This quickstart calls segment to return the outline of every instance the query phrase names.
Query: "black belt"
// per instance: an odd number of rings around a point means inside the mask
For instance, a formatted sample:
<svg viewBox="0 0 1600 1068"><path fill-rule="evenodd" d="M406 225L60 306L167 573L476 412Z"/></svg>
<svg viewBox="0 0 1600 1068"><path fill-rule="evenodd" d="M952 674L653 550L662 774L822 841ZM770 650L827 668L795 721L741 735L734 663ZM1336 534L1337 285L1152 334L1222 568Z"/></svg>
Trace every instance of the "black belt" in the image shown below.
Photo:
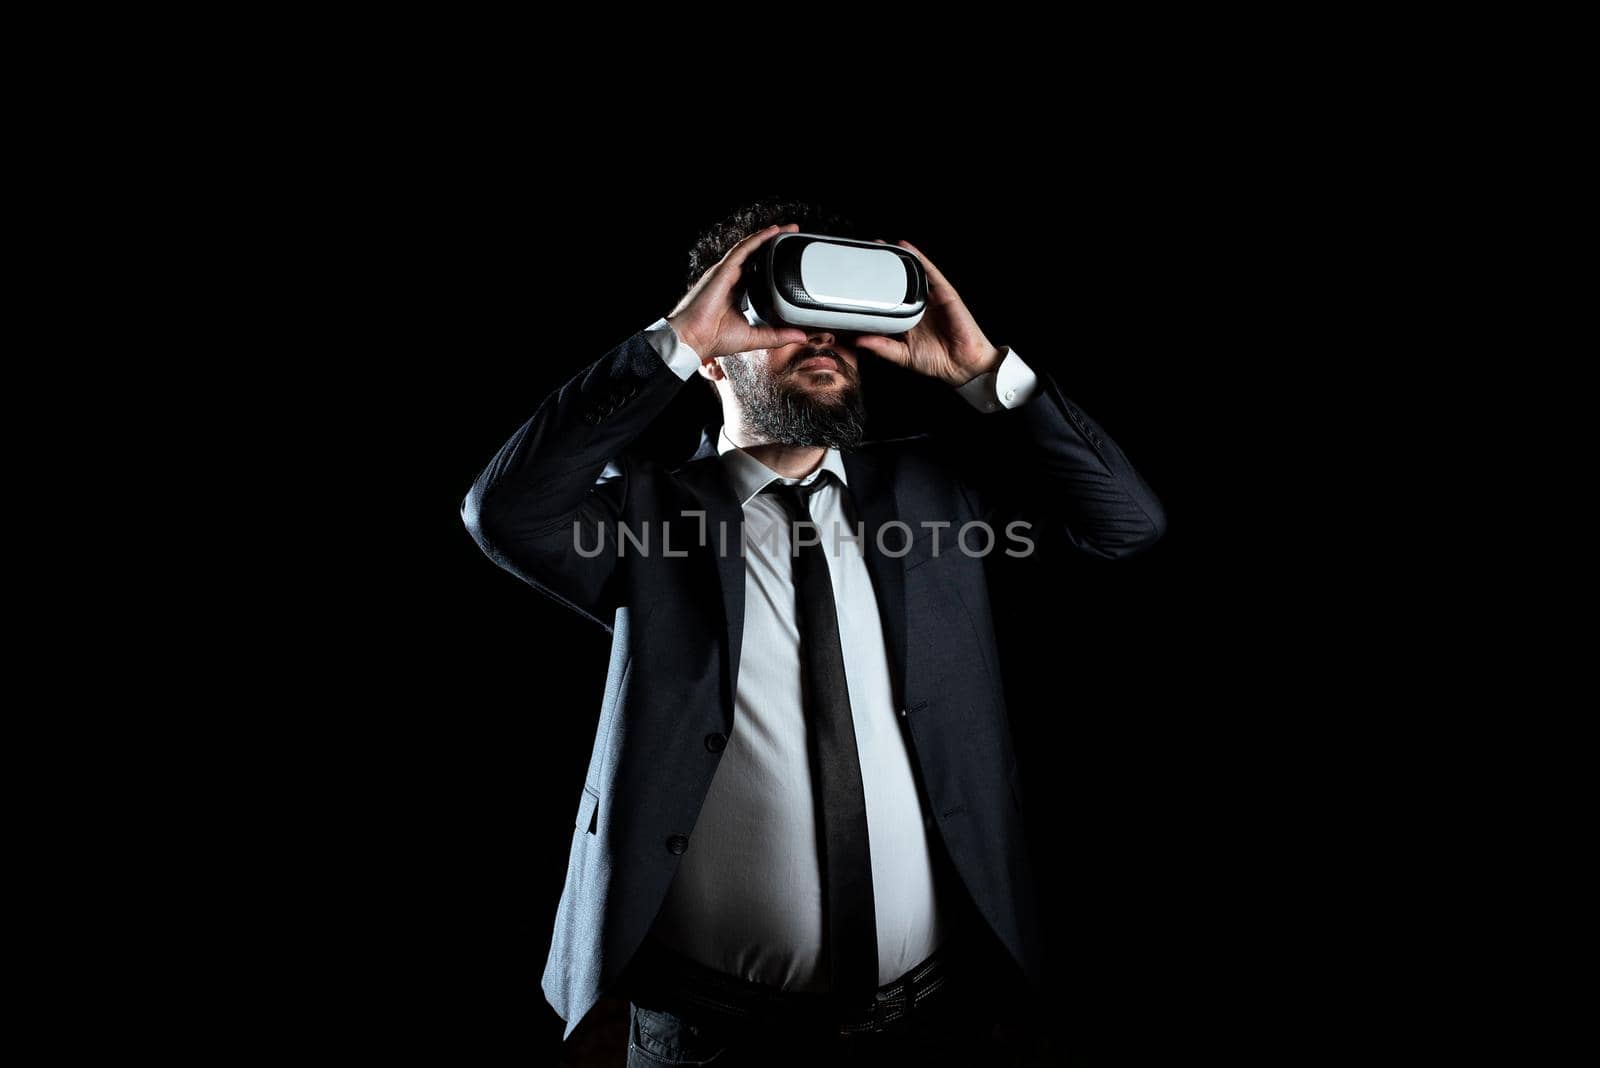
<svg viewBox="0 0 1600 1068"><path fill-rule="evenodd" d="M736 1027L775 1024L817 1031L830 1031L841 1037L897 1030L907 1025L915 1014L946 1010L945 1003L960 977L966 957L960 936L952 936L932 954L897 979L880 987L869 1001L845 1006L828 992L790 991L751 981L708 967L647 936L628 968L624 988L629 999L650 1008L658 1008L688 1016L709 1015Z"/></svg>

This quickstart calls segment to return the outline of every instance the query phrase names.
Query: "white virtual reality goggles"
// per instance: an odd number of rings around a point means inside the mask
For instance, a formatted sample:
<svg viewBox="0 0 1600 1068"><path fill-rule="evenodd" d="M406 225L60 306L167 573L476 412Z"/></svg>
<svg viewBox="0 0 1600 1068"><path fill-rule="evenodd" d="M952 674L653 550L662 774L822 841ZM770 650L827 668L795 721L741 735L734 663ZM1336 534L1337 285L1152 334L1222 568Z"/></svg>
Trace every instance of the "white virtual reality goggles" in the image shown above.
<svg viewBox="0 0 1600 1068"><path fill-rule="evenodd" d="M926 274L918 257L899 246L809 233L781 233L768 240L747 259L743 272L744 293L739 306L751 325L785 325L804 329L822 328L845 333L899 334L911 330L923 316L929 295Z"/></svg>

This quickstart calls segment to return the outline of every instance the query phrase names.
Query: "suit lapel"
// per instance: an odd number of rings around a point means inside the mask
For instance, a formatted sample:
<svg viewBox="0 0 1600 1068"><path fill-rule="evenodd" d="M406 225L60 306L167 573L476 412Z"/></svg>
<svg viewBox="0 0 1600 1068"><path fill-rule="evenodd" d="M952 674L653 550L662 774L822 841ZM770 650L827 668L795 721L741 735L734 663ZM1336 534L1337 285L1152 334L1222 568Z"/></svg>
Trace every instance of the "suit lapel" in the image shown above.
<svg viewBox="0 0 1600 1068"><path fill-rule="evenodd" d="M705 513L706 542L717 569L722 598L729 674L724 687L724 722L731 728L734 718L734 698L738 678L744 622L745 586L743 547L743 511L718 459L714 444L703 438L701 447L693 459L676 472L682 484L692 493Z"/></svg>
<svg viewBox="0 0 1600 1068"><path fill-rule="evenodd" d="M896 701L902 708L905 704L906 652L906 626L904 557L892 557L883 552L879 544L879 532L884 525L899 519L899 509L891 472L881 456L855 451L842 451L841 456L847 473L849 494L863 528L865 559L873 584L891 658L890 667L896 690ZM883 539L891 548L898 549L906 544L908 534L897 529Z"/></svg>

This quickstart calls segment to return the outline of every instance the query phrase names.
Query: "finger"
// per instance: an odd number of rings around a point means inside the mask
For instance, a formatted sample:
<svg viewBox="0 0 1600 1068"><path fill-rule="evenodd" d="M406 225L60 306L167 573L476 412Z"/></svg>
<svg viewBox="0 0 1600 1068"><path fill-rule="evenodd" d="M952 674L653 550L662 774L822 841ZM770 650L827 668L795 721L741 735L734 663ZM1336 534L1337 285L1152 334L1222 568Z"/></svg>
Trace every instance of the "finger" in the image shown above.
<svg viewBox="0 0 1600 1068"><path fill-rule="evenodd" d="M729 299L742 276L743 267L745 260L767 241L781 232L798 230L798 224L774 224L753 233L734 245L708 274L707 289Z"/></svg>
<svg viewBox="0 0 1600 1068"><path fill-rule="evenodd" d="M748 256L767 241L781 232L794 232L799 230L798 224L790 223L781 225L773 224L747 236L730 249L719 265L734 268L740 267Z"/></svg>
<svg viewBox="0 0 1600 1068"><path fill-rule="evenodd" d="M748 235L731 247L710 271L709 283L729 290L741 274L743 264L750 254L764 242L777 234L782 228L775 224Z"/></svg>
<svg viewBox="0 0 1600 1068"><path fill-rule="evenodd" d="M949 282L945 277L924 253L908 241L901 239L896 244L912 252L922 263L930 281L937 285L949 286Z"/></svg>
<svg viewBox="0 0 1600 1068"><path fill-rule="evenodd" d="M704 290L703 299L719 302L731 299L733 291L741 278L743 262L753 250L766 240L777 234L784 227L774 224L752 233L730 248L718 262L704 274L699 284Z"/></svg>
<svg viewBox="0 0 1600 1068"><path fill-rule="evenodd" d="M779 226L773 225L752 233L731 247L713 270L714 274L727 277L737 277L741 271L744 262L755 249L779 232Z"/></svg>
<svg viewBox="0 0 1600 1068"><path fill-rule="evenodd" d="M882 335L859 335L856 340L856 347L893 362L903 364L909 359L909 348L904 342Z"/></svg>

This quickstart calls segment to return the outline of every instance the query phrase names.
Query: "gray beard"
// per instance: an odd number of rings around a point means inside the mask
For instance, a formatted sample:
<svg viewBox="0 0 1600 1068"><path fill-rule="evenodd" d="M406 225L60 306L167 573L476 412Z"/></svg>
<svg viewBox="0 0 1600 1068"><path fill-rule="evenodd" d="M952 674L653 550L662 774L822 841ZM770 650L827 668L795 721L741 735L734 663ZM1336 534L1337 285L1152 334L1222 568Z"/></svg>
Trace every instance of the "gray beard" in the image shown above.
<svg viewBox="0 0 1600 1068"><path fill-rule="evenodd" d="M796 388L783 373L775 375L768 369L764 352L759 360L739 356L723 361L727 380L742 409L744 436L762 442L847 449L857 446L864 436L865 412L859 378L844 365L840 373L849 379L846 387L829 400ZM805 359L809 353L802 352L795 360Z"/></svg>

